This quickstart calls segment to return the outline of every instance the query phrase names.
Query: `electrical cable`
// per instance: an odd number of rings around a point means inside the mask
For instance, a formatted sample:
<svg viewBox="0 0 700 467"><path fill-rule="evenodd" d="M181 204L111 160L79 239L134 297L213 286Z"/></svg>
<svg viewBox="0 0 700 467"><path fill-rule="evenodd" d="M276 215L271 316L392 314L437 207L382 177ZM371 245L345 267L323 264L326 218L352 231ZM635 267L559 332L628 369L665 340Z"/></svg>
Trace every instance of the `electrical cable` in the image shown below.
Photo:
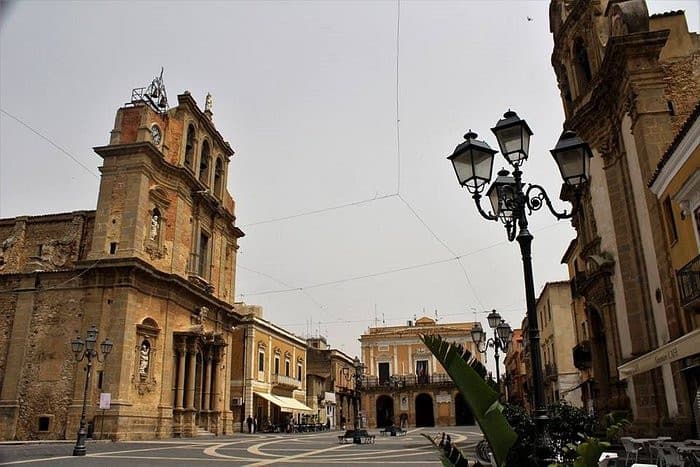
<svg viewBox="0 0 700 467"><path fill-rule="evenodd" d="M83 168L84 170L98 179L100 178L99 175L94 172L80 161L74 156L69 152L57 144L48 137L36 130L27 123L22 120L4 109L0 108L0 112L4 114L10 118L14 120L47 142L54 147L67 156Z"/></svg>

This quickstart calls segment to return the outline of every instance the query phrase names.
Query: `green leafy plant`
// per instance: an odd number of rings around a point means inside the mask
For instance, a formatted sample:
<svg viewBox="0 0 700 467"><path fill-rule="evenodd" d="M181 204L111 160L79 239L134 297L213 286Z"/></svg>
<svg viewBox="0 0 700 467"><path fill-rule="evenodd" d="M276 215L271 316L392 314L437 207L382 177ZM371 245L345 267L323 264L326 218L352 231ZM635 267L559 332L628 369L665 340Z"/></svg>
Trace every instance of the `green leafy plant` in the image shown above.
<svg viewBox="0 0 700 467"><path fill-rule="evenodd" d="M490 446L497 465L501 467L505 466L509 451L517 439L517 435L502 413L503 407L499 401L499 393L491 388L484 379L486 369L470 352L459 345L447 342L441 336L422 335L421 339L445 369L462 394Z"/></svg>
<svg viewBox="0 0 700 467"><path fill-rule="evenodd" d="M589 437L579 444L576 450L578 455L578 457L574 460L573 465L575 467L598 467L598 460L604 451L610 448L610 442L602 441L594 437Z"/></svg>

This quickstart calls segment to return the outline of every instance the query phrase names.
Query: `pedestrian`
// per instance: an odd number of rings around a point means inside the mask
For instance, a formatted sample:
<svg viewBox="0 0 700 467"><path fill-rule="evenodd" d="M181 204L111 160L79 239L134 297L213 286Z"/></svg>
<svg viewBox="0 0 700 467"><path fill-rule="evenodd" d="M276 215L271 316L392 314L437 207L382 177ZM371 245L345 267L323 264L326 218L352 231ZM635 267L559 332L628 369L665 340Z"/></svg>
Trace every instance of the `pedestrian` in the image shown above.
<svg viewBox="0 0 700 467"><path fill-rule="evenodd" d="M248 429L249 434L252 434L253 432L253 420L251 416L249 415L246 421Z"/></svg>
<svg viewBox="0 0 700 467"><path fill-rule="evenodd" d="M253 433L256 433L258 430L258 424L257 417L254 417L253 420Z"/></svg>

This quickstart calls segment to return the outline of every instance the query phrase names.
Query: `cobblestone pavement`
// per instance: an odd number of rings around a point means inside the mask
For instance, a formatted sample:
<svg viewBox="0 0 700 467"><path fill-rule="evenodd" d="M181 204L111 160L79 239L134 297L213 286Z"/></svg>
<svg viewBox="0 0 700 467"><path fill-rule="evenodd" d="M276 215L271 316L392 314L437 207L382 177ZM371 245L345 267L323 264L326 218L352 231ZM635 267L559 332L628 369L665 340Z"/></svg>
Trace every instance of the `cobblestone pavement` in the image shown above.
<svg viewBox="0 0 700 467"><path fill-rule="evenodd" d="M451 434L453 441L467 453L473 453L473 446L483 437L477 426L424 428L410 429L407 435L402 437L384 437L378 435L378 430L368 430L377 435L375 444L338 444L337 437L341 432L306 433L289 435L283 434L239 434L230 438L188 439L130 442L89 442L87 446L88 455L84 457L71 457L73 443L38 443L14 445L0 444L0 465L87 466L193 466L222 464L240 466L261 466L274 464L297 465L357 465L376 466L388 464L407 464L425 466L440 466L438 451L421 434L437 437L443 431Z"/></svg>

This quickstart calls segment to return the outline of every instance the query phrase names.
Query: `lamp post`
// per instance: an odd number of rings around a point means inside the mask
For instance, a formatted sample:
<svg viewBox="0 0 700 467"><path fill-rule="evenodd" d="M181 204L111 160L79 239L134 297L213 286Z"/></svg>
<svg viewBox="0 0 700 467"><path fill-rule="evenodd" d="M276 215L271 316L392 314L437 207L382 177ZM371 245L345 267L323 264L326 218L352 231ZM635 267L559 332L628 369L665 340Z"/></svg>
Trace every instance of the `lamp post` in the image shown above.
<svg viewBox="0 0 700 467"><path fill-rule="evenodd" d="M486 333L482 328L480 323L476 323L471 332L471 337L477 349L481 353L486 354L489 347L493 348L496 365L496 381L500 391L499 350L506 352L511 341L513 332L510 326L502 319L500 315L496 310L492 310L487 317L489 326L493 331L493 338L486 339Z"/></svg>
<svg viewBox="0 0 700 467"><path fill-rule="evenodd" d="M86 373L83 397L82 410L79 430L78 430L76 443L73 450L73 456L85 456L86 452L86 446L85 444L87 436L86 423L86 415L87 395L92 366L93 358L102 363L114 346L110 339L105 339L100 345L100 350L103 356L101 360L96 347L98 331L96 325L91 325L87 332L85 342L78 335L71 343L71 347L77 362L87 359Z"/></svg>
<svg viewBox="0 0 700 467"><path fill-rule="evenodd" d="M361 425L360 410L361 412L361 400L362 378L365 370L365 366L356 355L353 361L353 367L346 366L342 369L344 376L348 381L352 380L354 382L353 397L354 420L353 423L353 443L357 444L361 443L360 433Z"/></svg>
<svg viewBox="0 0 700 467"><path fill-rule="evenodd" d="M545 429L547 414L544 404L544 393L541 362L539 329L537 319L531 253L532 235L528 229L528 216L545 205L558 220L570 218L579 210L582 187L589 181L589 166L592 155L589 146L571 131L564 131L554 149L550 151L558 166L567 192L573 195L572 212L556 212L544 188L535 184L523 185L521 166L528 159L530 136L533 134L526 122L518 117L516 113L509 110L492 130L496 137L502 154L513 169L512 175L502 169L485 194L490 200L493 212L485 212L480 203L484 189L491 180L494 156L497 152L485 142L476 139L477 135L470 130L464 137L465 141L458 145L448 158L452 163L460 185L469 191L481 216L488 220L501 221L504 225L509 241L517 240L520 246L523 266L528 320L529 325L528 338L530 346L535 407L534 414L539 433L540 447L544 444ZM537 451L536 460L544 461Z"/></svg>

